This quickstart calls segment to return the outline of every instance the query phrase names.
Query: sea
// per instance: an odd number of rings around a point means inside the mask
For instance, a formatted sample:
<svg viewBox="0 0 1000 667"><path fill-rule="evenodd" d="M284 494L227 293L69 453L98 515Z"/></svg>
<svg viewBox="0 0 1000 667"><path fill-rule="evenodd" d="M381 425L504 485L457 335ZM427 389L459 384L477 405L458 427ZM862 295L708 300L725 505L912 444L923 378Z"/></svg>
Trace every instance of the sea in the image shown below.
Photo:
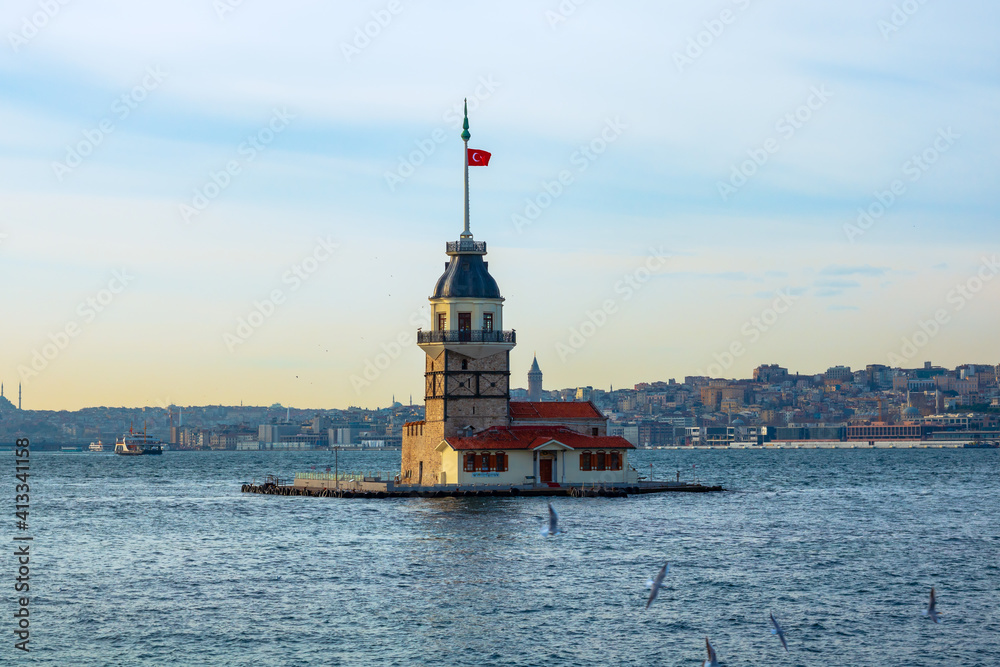
<svg viewBox="0 0 1000 667"><path fill-rule="evenodd" d="M310 470L399 470L399 452L328 452L166 452L163 456L127 457L87 452L32 452L28 529L14 528L14 455L4 451L0 497L6 512L0 573L3 591L1 664L99 665L702 665L708 637L722 666L1000 665L1000 450L923 450L640 450L631 456L634 466L657 479L693 479L726 487L723 493L673 493L614 498L554 498L563 533L548 538L539 531L547 514L548 498L336 499L241 494L240 484ZM14 535L30 535L30 654L15 649ZM660 594L647 610L646 584L666 561L671 565ZM935 624L922 615L934 586L943 623ZM785 628L788 652L770 632L770 611Z"/></svg>

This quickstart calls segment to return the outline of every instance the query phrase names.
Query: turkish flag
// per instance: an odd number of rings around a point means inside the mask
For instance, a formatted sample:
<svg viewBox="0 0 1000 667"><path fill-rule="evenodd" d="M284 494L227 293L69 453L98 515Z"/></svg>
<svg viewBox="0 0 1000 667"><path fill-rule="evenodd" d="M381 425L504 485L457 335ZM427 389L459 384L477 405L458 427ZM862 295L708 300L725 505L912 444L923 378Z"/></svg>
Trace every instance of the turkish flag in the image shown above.
<svg viewBox="0 0 1000 667"><path fill-rule="evenodd" d="M468 149L468 157L467 157L469 166L487 166L491 157L491 153L483 150L475 149Z"/></svg>

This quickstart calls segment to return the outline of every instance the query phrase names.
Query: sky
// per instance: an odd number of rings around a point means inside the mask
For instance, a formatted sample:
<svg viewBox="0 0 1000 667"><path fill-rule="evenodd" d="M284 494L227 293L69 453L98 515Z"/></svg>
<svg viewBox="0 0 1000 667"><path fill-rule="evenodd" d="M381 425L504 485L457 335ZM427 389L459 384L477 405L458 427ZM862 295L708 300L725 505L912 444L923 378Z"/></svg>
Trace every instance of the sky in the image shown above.
<svg viewBox="0 0 1000 667"><path fill-rule="evenodd" d="M605 389L692 375L738 378L767 362L810 374L835 366L998 363L1000 82L999 4L984 1L884 0L802 3L789 0L458 2L353 2L226 0L116 1L8 0L0 24L0 375L9 399L22 382L24 409L225 404L371 408L422 400L424 356L414 341L445 259L444 246L463 230L461 102L468 97L472 146L494 154L488 167L471 169L471 228L504 295L504 328L517 330L511 357L512 386L523 386L534 353L548 389L589 385Z"/></svg>

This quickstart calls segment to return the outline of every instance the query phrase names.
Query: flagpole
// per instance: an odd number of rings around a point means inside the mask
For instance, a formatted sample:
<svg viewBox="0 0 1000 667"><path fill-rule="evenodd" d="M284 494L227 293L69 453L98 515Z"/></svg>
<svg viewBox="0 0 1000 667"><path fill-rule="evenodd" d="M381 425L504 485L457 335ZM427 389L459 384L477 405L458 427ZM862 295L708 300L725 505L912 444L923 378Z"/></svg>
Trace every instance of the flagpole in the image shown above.
<svg viewBox="0 0 1000 667"><path fill-rule="evenodd" d="M467 105L467 98L464 105L464 112L463 131L461 135L464 145L463 156L464 154L464 231L461 235L461 239L471 238L469 215L469 183L468 142L470 138Z"/></svg>

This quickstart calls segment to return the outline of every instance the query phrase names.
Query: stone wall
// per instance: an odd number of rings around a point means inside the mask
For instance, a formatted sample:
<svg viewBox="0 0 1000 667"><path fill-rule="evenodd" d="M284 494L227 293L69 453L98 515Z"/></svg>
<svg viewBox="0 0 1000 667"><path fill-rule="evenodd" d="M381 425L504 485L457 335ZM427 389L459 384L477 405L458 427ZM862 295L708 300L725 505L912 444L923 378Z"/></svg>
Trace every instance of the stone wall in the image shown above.
<svg viewBox="0 0 1000 667"><path fill-rule="evenodd" d="M507 351L479 359L471 358L447 349L436 358L426 357L425 374L425 419L420 434L404 434L402 446L401 479L404 483L428 485L439 483L442 467L441 454L434 450L445 437L467 435L469 425L474 433L496 425L508 426L509 356ZM446 369L450 373L446 384L443 373Z"/></svg>

